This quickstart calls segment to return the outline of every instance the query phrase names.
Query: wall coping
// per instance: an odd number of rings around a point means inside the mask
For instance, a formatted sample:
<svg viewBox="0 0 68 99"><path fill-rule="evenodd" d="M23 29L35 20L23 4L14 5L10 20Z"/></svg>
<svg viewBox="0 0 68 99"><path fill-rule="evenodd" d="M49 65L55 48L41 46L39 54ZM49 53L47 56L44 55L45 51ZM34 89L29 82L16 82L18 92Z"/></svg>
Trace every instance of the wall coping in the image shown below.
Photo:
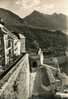
<svg viewBox="0 0 68 99"><path fill-rule="evenodd" d="M4 86L5 88L6 87L8 79L10 79L10 75L11 77L13 72L14 73L16 69L22 67L18 65L20 64L20 63L25 61L25 58L28 57L28 54L25 54L15 65L15 66L10 69L12 70L8 70L10 71L0 80L0 95L3 89L4 91ZM5 83L5 86L4 85Z"/></svg>

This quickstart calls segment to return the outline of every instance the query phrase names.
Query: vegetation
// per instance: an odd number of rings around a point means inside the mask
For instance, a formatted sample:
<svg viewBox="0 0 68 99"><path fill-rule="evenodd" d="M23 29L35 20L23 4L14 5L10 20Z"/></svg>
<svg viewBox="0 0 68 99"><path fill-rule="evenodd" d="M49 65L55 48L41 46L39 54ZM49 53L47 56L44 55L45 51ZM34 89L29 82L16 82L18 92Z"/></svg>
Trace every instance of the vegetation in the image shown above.
<svg viewBox="0 0 68 99"><path fill-rule="evenodd" d="M23 19L18 16L10 11L4 9L0 9L0 17L3 18L5 26L13 32L19 33L19 32L23 34L24 36L25 34L26 40L26 45L27 51L31 52L32 50L33 52L36 51L37 47L41 47L43 51L46 51L44 52L49 51L51 53L53 54L51 55L59 55L64 54L68 46L67 43L68 45L68 36L64 33L66 32L61 32L67 30L66 22L67 20L66 16L62 14L57 14L55 13L52 15L43 14L36 11L35 11L31 14L28 16L24 18ZM36 40L36 44L35 42Z"/></svg>

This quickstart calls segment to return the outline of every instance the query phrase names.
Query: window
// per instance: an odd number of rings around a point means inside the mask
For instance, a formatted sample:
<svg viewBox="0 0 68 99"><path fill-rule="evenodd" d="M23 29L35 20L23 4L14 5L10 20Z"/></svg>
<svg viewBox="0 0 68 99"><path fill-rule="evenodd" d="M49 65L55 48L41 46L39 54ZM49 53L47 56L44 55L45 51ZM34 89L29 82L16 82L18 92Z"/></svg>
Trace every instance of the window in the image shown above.
<svg viewBox="0 0 68 99"><path fill-rule="evenodd" d="M2 26L2 31L6 33L8 33L8 32L7 28L3 27Z"/></svg>
<svg viewBox="0 0 68 99"><path fill-rule="evenodd" d="M36 61L33 61L30 67L30 72L36 72L38 68L38 65Z"/></svg>
<svg viewBox="0 0 68 99"><path fill-rule="evenodd" d="M7 57L10 57L12 54L12 50L10 49L7 53Z"/></svg>
<svg viewBox="0 0 68 99"><path fill-rule="evenodd" d="M12 61L12 56L13 58L12 54L12 50L10 50L12 49L8 50L7 55L7 64L9 65Z"/></svg>
<svg viewBox="0 0 68 99"><path fill-rule="evenodd" d="M15 44L16 47L18 41L16 41Z"/></svg>
<svg viewBox="0 0 68 99"><path fill-rule="evenodd" d="M13 54L12 53L11 48L9 51L9 55Z"/></svg>
<svg viewBox="0 0 68 99"><path fill-rule="evenodd" d="M33 62L32 66L33 68L37 68L37 62Z"/></svg>
<svg viewBox="0 0 68 99"><path fill-rule="evenodd" d="M0 39L0 47L2 42L1 39L0 37Z"/></svg>
<svg viewBox="0 0 68 99"><path fill-rule="evenodd" d="M8 47L7 45L8 49L11 45L11 40L8 40Z"/></svg>
<svg viewBox="0 0 68 99"><path fill-rule="evenodd" d="M6 42L7 46L6 44L6 48L12 47L11 46L11 42L12 42L10 37L8 35Z"/></svg>

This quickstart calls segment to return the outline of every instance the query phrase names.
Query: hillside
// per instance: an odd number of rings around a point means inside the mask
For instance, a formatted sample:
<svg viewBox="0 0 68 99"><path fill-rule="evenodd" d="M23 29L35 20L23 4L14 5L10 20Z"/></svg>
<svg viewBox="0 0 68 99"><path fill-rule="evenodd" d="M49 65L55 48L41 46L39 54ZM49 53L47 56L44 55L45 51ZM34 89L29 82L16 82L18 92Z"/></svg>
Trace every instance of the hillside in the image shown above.
<svg viewBox="0 0 68 99"><path fill-rule="evenodd" d="M10 26L13 25L23 25L21 24L22 20L19 16L18 16L12 12L8 10L1 8L0 9L0 18L2 18L5 24Z"/></svg>
<svg viewBox="0 0 68 99"><path fill-rule="evenodd" d="M61 14L57 14L55 13L51 15L41 13L37 11L34 11L29 15L22 19L18 16L12 12L8 10L1 8L0 9L0 18L3 18L5 24L11 26L16 25L14 26L18 25L19 26L23 24L24 25L35 27L38 28L36 27L43 28L50 30L62 30L60 31L64 30L67 30L67 21L68 17L65 15Z"/></svg>
<svg viewBox="0 0 68 99"><path fill-rule="evenodd" d="M24 34L26 38L26 47L29 52L34 51L37 47L41 47L43 51L44 50L50 50L48 51L52 52L53 55L57 55L57 56L65 53L66 50L68 46L68 38L63 32L59 31L50 31L45 29L41 29L33 27L23 26L14 26L16 27L12 26L14 27L10 27L10 29L16 31L14 32L19 32ZM35 42L36 40L37 44L33 42Z"/></svg>
<svg viewBox="0 0 68 99"><path fill-rule="evenodd" d="M41 13L37 11L32 12L29 16L28 16L23 19L24 23L26 23L28 25L32 25L32 26L44 28L50 30L66 30L67 28L67 16L66 16L62 14L57 14L55 13L51 15Z"/></svg>
<svg viewBox="0 0 68 99"><path fill-rule="evenodd" d="M62 30L60 31L65 30L67 30L67 21L68 17L65 15L61 14L57 14L55 13L51 15L41 13L37 11L34 11L29 15L24 18L23 19L19 17L19 16L8 10L1 8L0 9L0 18L2 18L3 19L5 24L9 26L18 26L27 25L28 26L38 28L36 27L41 28L42 28L50 30Z"/></svg>
<svg viewBox="0 0 68 99"><path fill-rule="evenodd" d="M66 26L66 16L62 14L61 13L59 18L59 15L55 14L51 15L45 15L35 11L31 14L23 19L20 18L20 17L8 10L2 9L0 7L0 16L4 21L5 24L7 28L13 32L19 33L19 32L25 35L26 39L26 44L27 42L26 47L29 52L30 52L37 48L37 47L41 47L44 51L44 49L47 50L45 49L49 50L48 49L55 55L60 55L60 53L65 53L66 48L67 50L68 44L68 38L64 32L61 31L66 29L67 29ZM35 42L36 40L37 44ZM58 31L59 29L60 31ZM53 31L54 30L56 31Z"/></svg>

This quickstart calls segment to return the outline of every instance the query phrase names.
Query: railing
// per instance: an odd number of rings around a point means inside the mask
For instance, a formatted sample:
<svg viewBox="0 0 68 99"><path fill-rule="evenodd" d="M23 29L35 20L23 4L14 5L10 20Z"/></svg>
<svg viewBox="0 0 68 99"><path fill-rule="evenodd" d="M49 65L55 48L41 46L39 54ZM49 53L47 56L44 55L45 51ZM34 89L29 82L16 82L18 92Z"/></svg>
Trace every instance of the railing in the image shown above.
<svg viewBox="0 0 68 99"><path fill-rule="evenodd" d="M2 73L0 73L0 80L13 68L16 64L24 55L23 53L22 55L21 55L15 60L13 64L12 64L6 68L6 66Z"/></svg>
<svg viewBox="0 0 68 99"><path fill-rule="evenodd" d="M56 70L58 69L52 66L50 66L46 64L42 64L40 67L40 68L44 67L47 68L45 67L55 70Z"/></svg>

